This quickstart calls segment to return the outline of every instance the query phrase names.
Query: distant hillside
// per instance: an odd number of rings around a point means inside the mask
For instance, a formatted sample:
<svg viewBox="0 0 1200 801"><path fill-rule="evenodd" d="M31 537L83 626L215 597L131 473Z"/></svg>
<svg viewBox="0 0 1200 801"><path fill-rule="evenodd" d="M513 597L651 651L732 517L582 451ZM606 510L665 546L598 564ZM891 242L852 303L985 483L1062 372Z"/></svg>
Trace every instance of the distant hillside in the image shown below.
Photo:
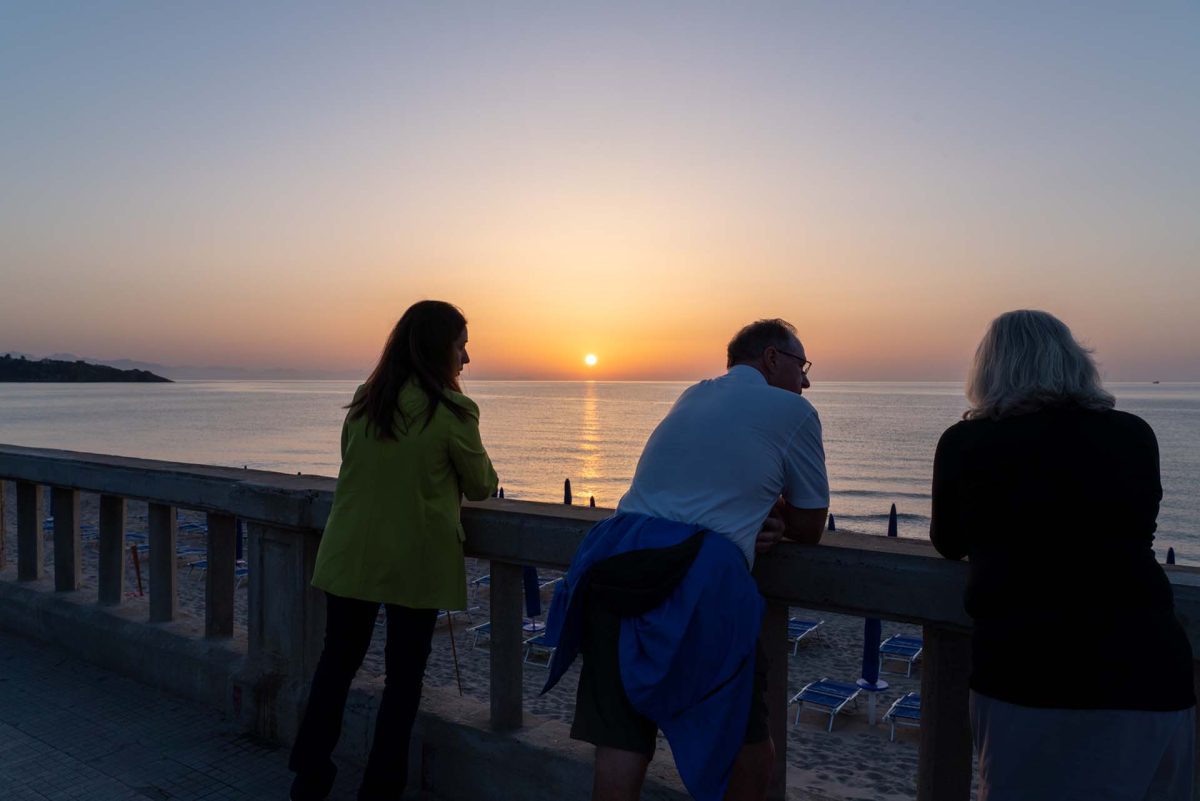
<svg viewBox="0 0 1200 801"><path fill-rule="evenodd" d="M145 370L123 370L107 366L91 364L81 361L68 361L47 359L29 360L23 356L15 357L6 354L0 358L0 382L171 382L169 379Z"/></svg>
<svg viewBox="0 0 1200 801"><path fill-rule="evenodd" d="M72 362L81 360L90 363L110 366L124 370L139 369L177 380L361 380L371 372L371 365L366 364L345 368L311 368L301 369L289 368L176 365L168 365L125 358L112 359L71 353L52 353L45 358ZM27 358L34 359L38 356L26 353ZM21 355L13 351L14 356Z"/></svg>

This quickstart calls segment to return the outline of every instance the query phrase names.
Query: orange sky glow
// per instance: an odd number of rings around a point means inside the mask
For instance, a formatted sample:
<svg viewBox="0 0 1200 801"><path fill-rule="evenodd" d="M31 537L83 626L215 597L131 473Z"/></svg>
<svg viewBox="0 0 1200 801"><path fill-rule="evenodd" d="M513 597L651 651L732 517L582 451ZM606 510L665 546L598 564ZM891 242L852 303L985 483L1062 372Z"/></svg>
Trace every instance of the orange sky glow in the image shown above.
<svg viewBox="0 0 1200 801"><path fill-rule="evenodd" d="M819 380L959 380L989 320L1010 308L1041 308L1059 315L1090 346L1108 379L1200 380L1200 150L1200 94L1195 93L1200 8L1154 14L1040 9L963 7L857 9L842 4L694 9L684 16L649 3L547 9L534 19L500 7L400 3L353 15L161 6L126 16L87 6L68 16L33 3L0 31L0 75L22 75L0 128L0 279L0 352L55 353L176 365L281 368L346 377L365 376L400 313L413 301L432 297L457 303L470 319L470 378L689 380L723 371L725 344L740 325L766 316L794 322Z"/></svg>

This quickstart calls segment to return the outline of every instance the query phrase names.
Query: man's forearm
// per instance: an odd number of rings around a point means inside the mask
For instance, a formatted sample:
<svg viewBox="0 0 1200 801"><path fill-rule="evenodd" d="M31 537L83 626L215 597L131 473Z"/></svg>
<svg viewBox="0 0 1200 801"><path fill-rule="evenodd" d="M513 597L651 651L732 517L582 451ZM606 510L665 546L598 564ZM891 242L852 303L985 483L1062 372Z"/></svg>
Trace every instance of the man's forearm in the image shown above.
<svg viewBox="0 0 1200 801"><path fill-rule="evenodd" d="M828 509L803 509L787 506L783 511L785 526L784 537L803 544L815 544L819 543L825 527Z"/></svg>

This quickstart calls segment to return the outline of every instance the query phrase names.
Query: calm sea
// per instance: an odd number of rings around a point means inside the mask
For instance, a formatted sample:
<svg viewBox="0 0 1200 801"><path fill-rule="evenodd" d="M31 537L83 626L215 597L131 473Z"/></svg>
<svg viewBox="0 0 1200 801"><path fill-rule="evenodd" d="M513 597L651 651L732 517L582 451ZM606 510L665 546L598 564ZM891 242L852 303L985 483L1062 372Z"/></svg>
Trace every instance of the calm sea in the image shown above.
<svg viewBox="0 0 1200 801"><path fill-rule="evenodd" d="M284 382L200 381L169 384L0 384L0 443L55 448L333 476L337 474L340 425L355 383L340 381ZM688 383L521 382L469 381L465 389L481 406L483 436L509 498L561 502L564 479L570 478L577 504L593 496L599 506L614 506L627 487L643 443ZM821 383L806 393L822 417L832 494L831 509L842 527L883 534L891 503L898 505L901 536L927 537L932 458L940 432L960 418L965 405L961 385L954 383ZM1117 384L1109 385L1121 408L1147 419L1159 437L1165 498L1159 516L1159 552L1173 545L1181 563L1200 565L1200 384Z"/></svg>

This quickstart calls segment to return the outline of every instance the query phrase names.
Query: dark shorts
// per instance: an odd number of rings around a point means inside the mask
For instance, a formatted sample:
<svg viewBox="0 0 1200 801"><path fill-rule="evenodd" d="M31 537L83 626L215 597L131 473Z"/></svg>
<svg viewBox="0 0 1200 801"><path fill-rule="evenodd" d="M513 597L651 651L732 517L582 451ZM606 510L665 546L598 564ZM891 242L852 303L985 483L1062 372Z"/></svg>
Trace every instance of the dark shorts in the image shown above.
<svg viewBox="0 0 1200 801"><path fill-rule="evenodd" d="M597 601L590 591L584 601L581 653L583 664L578 686L575 714L570 737L597 745L645 754L651 758L656 750L658 726L636 711L628 700L620 675L619 650L620 616L607 605ZM767 720L766 689L767 659L760 640L757 646L750 710L744 742L749 745L766 741L769 736ZM640 560L640 567L647 568L647 563Z"/></svg>

